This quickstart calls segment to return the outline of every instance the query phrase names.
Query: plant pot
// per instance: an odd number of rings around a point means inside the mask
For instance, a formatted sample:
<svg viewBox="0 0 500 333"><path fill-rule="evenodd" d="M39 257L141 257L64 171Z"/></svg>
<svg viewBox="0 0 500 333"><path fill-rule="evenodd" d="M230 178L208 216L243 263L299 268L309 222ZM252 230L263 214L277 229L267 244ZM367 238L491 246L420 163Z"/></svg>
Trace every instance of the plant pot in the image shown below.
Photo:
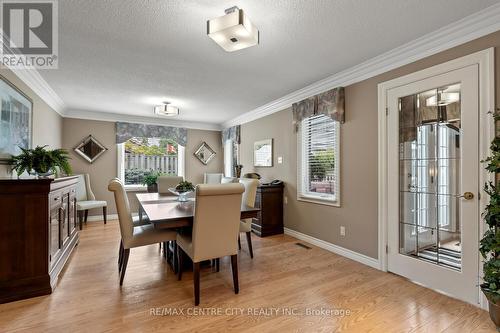
<svg viewBox="0 0 500 333"><path fill-rule="evenodd" d="M496 326L498 332L499 331L500 333L500 305L494 303L489 300L488 299L489 307L489 314L491 319Z"/></svg>
<svg viewBox="0 0 500 333"><path fill-rule="evenodd" d="M155 184L148 185L147 188L148 193L157 193L158 191L158 186L155 182Z"/></svg>

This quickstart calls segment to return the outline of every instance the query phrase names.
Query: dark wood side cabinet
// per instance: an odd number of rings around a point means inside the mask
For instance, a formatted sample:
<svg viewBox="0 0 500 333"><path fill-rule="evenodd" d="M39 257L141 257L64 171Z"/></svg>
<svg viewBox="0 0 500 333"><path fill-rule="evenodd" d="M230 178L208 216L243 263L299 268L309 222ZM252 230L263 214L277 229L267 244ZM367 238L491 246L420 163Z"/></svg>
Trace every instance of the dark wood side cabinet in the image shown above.
<svg viewBox="0 0 500 333"><path fill-rule="evenodd" d="M56 179L0 179L0 303L8 302L43 295L50 294L56 286L59 274L78 241L76 210L76 185L78 181L78 177L65 177Z"/></svg>
<svg viewBox="0 0 500 333"><path fill-rule="evenodd" d="M264 237L283 233L283 194L284 184L278 185L260 185L257 190L255 206L261 209L258 214L258 217L252 220L252 231L259 236Z"/></svg>

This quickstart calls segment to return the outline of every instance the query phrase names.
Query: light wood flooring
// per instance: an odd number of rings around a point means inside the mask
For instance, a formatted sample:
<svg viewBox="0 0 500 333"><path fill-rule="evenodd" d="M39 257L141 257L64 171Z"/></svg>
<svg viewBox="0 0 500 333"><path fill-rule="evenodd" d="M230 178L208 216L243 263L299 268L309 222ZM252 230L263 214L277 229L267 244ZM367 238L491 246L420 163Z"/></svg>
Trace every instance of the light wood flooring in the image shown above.
<svg viewBox="0 0 500 333"><path fill-rule="evenodd" d="M97 222L90 222L80 234L80 243L67 264L56 290L52 295L0 305L0 332L198 332L464 332L494 332L495 328L485 311L411 283L398 276L376 270L313 246L309 251L296 245L297 239L283 235L265 238L253 237L255 258L251 260L246 249L246 240L242 238L243 249L239 256L240 294L233 293L229 257L221 260L220 273L213 273L208 266L201 272L201 304L196 310L193 305L192 272L184 272L182 281L178 281L158 252L158 246L132 249L123 287L119 288L117 266L119 234L117 221L110 221L107 225ZM350 310L350 315L306 315L305 310ZM193 311L220 311L215 315L207 313L196 315ZM152 315L151 310L157 308L159 315ZM175 311L184 311L184 315L175 315Z"/></svg>

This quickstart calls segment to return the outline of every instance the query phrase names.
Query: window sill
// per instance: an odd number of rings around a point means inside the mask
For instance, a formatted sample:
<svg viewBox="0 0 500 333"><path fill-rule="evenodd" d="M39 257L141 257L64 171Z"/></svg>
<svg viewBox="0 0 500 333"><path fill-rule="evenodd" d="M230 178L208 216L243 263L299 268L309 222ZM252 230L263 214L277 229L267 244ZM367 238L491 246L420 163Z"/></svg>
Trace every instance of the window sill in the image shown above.
<svg viewBox="0 0 500 333"><path fill-rule="evenodd" d="M147 192L147 186L141 185L124 185L125 191L128 192Z"/></svg>
<svg viewBox="0 0 500 333"><path fill-rule="evenodd" d="M339 200L327 200L314 197L298 196L297 199L299 201L317 204L325 205L335 207L341 207Z"/></svg>

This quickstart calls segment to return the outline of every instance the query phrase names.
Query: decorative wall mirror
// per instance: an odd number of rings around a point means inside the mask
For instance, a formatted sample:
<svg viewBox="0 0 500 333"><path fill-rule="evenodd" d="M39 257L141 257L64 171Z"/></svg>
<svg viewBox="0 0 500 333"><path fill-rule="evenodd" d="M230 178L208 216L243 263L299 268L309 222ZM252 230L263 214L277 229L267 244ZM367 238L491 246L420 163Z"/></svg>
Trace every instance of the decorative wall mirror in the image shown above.
<svg viewBox="0 0 500 333"><path fill-rule="evenodd" d="M273 139L267 139L255 142L254 143L254 167L273 167Z"/></svg>
<svg viewBox="0 0 500 333"><path fill-rule="evenodd" d="M204 165L207 165L212 158L216 155L215 151L205 142L203 142L199 147L194 154Z"/></svg>
<svg viewBox="0 0 500 333"><path fill-rule="evenodd" d="M103 145L91 135L90 135L74 148L74 151L83 158L90 163L92 163L104 153L108 149Z"/></svg>

